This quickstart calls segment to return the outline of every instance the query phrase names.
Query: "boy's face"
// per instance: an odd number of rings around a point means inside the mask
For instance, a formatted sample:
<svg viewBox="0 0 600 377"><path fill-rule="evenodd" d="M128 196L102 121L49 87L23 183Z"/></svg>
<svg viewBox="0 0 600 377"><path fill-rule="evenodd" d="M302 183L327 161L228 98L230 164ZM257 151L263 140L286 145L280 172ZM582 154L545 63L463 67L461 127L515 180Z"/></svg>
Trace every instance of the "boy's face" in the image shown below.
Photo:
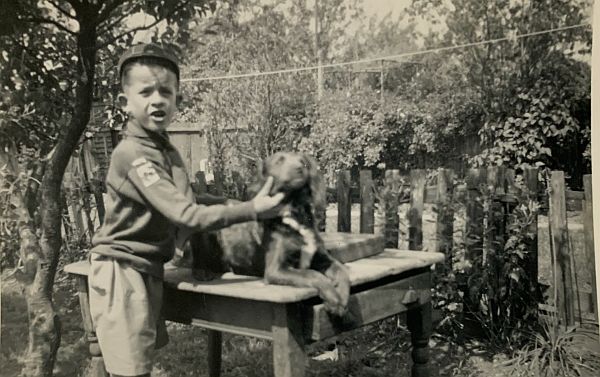
<svg viewBox="0 0 600 377"><path fill-rule="evenodd" d="M142 127L151 131L159 132L165 130L170 123L176 109L178 98L177 78L175 73L163 67L157 66L134 63L123 78L123 93L119 94L119 99L124 111Z"/></svg>

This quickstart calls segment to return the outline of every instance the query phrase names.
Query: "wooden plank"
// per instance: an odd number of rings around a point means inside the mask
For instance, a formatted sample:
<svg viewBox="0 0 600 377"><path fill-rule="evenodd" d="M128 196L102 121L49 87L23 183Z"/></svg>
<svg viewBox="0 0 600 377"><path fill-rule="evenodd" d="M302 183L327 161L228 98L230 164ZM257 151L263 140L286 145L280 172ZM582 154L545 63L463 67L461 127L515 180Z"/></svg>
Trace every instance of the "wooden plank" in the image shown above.
<svg viewBox="0 0 600 377"><path fill-rule="evenodd" d="M326 247L332 256L341 262L346 263L371 256L381 253L384 249L384 240L382 236L369 234L335 233L320 233Z"/></svg>
<svg viewBox="0 0 600 377"><path fill-rule="evenodd" d="M385 171L385 185L384 189L385 211L385 224L384 228L385 242L386 247L396 248L398 246L399 236L399 217L398 212L399 198L401 186L401 180L399 170L394 169Z"/></svg>
<svg viewBox="0 0 600 377"><path fill-rule="evenodd" d="M560 171L551 171L551 188L549 202L549 226L551 237L551 243L553 251L553 274L557 292L556 303L560 316L563 325L569 326L574 324L574 305L571 263L571 257L569 247L565 197L565 189L564 172Z"/></svg>
<svg viewBox="0 0 600 377"><path fill-rule="evenodd" d="M486 173L486 169L469 169L467 173L466 182L467 186L466 201L466 220L465 229L467 256L468 260L474 260L476 256L482 252L483 246L483 209L481 197L481 190L480 186L485 182Z"/></svg>
<svg viewBox="0 0 600 377"><path fill-rule="evenodd" d="M236 297L228 297L180 290L167 284L165 287L163 308L165 319L179 323L190 324L214 330L267 339L271 339L272 309L272 304L268 302L241 299Z"/></svg>
<svg viewBox="0 0 600 377"><path fill-rule="evenodd" d="M180 268L165 271L165 286L174 289L213 296L221 296L241 299L258 302L270 302L285 303L296 302L318 296L316 289L267 284L260 278L226 273L217 279L206 281L199 281L194 278L190 268ZM345 264L348 269L351 283L354 286L411 270L430 266L443 261L445 257L441 253L431 252L425 253L414 251L391 249L385 249L382 253L369 257L353 261ZM65 272L76 275L87 275L89 271L89 264L86 260L65 266Z"/></svg>
<svg viewBox="0 0 600 377"><path fill-rule="evenodd" d="M338 172L337 179L338 222L337 230L340 232L351 232L351 211L350 188L350 171L346 170L342 170Z"/></svg>
<svg viewBox="0 0 600 377"><path fill-rule="evenodd" d="M537 217L535 217L529 226L528 230L532 237L525 240L528 252L526 257L525 268L530 281L536 288L538 285L538 235L538 226ZM525 198L532 201L537 202L538 184L538 168L526 168L523 172L523 178L525 189ZM535 296L539 296L540 292L535 292Z"/></svg>
<svg viewBox="0 0 600 377"><path fill-rule="evenodd" d="M359 183L360 187L360 233L374 233L375 214L374 209L374 197L372 173L370 170L361 170L360 173Z"/></svg>
<svg viewBox="0 0 600 377"><path fill-rule="evenodd" d="M420 169L410 171L410 182L411 186L410 195L410 206L407 214L409 237L408 242L410 250L422 250L423 240L423 234L422 219L424 207L425 184L427 174L426 170Z"/></svg>
<svg viewBox="0 0 600 377"><path fill-rule="evenodd" d="M584 232L587 262L586 265L590 272L591 280L590 282L592 289L593 300L592 313L598 313L597 293L596 278L597 280L595 267L596 265L594 243L593 203L592 176L590 175L584 175L583 179L585 198L583 208L583 214Z"/></svg>
<svg viewBox="0 0 600 377"><path fill-rule="evenodd" d="M351 324L336 323L327 313L323 304L312 306L312 313L306 318L306 334L309 339L316 341L321 340L336 334L340 330L347 331L408 310L413 305L418 305L431 300L431 273L427 272L395 282L351 295L348 304L348 311L355 320L350 327L343 327Z"/></svg>
<svg viewBox="0 0 600 377"><path fill-rule="evenodd" d="M326 228L326 212L327 200L323 200L318 202L318 204L315 209L315 219L317 228L320 232L324 232ZM326 192L327 188L324 183L318 186L320 191L319 195L323 198L327 198L327 194Z"/></svg>
<svg viewBox="0 0 600 377"><path fill-rule="evenodd" d="M436 209L437 213L436 228L437 243L436 244L436 251L442 253L448 257L451 256L453 241L454 210L452 206L453 184L453 171L446 169L439 169L437 177L436 196L437 196ZM451 266L451 258L448 258L448 262Z"/></svg>
<svg viewBox="0 0 600 377"><path fill-rule="evenodd" d="M486 180L488 192L486 194L487 205L485 206L484 221L483 225L484 229L483 256L482 260L485 267L489 255L496 255L504 249L504 242L505 206L494 198L505 196L505 182L506 168L501 166L490 166L487 170L487 175ZM489 260L493 264L488 267L498 270L499 268L495 260Z"/></svg>
<svg viewBox="0 0 600 377"><path fill-rule="evenodd" d="M80 275L76 277L77 285L77 295L78 295L84 330L89 337L94 331L91 313L90 312L88 290L88 286L87 277Z"/></svg>

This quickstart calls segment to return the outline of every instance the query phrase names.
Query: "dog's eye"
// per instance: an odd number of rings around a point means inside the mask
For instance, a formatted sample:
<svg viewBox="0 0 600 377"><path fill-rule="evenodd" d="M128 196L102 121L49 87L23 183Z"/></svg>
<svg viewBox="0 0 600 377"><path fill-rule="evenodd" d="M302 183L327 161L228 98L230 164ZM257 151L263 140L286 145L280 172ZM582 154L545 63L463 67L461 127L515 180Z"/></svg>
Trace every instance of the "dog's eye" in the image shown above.
<svg viewBox="0 0 600 377"><path fill-rule="evenodd" d="M285 158L285 156L281 155L276 159L275 163L278 164L280 164L284 162Z"/></svg>

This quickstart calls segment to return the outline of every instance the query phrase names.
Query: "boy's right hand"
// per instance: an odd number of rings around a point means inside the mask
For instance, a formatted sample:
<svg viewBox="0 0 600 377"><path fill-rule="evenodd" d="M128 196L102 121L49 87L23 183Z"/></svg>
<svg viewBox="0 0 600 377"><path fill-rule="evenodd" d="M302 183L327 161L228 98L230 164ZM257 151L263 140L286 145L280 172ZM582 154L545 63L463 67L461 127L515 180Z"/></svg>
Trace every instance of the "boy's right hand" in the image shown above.
<svg viewBox="0 0 600 377"><path fill-rule="evenodd" d="M273 185L273 177L268 177L266 182L256 196L251 200L258 219L261 220L282 216L285 206L281 203L284 197L284 193L278 193L272 196L268 195Z"/></svg>

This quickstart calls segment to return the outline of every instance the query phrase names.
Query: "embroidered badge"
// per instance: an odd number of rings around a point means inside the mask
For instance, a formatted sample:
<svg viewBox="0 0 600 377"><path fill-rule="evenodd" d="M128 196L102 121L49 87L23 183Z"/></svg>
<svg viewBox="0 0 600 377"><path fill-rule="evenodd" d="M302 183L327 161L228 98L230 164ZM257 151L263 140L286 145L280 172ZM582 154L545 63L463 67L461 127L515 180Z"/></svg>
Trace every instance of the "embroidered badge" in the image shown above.
<svg viewBox="0 0 600 377"><path fill-rule="evenodd" d="M136 171L141 180L144 187L148 187L160 180L160 176L159 176L151 162L147 161L144 157L134 160L132 163L133 166L136 167Z"/></svg>

